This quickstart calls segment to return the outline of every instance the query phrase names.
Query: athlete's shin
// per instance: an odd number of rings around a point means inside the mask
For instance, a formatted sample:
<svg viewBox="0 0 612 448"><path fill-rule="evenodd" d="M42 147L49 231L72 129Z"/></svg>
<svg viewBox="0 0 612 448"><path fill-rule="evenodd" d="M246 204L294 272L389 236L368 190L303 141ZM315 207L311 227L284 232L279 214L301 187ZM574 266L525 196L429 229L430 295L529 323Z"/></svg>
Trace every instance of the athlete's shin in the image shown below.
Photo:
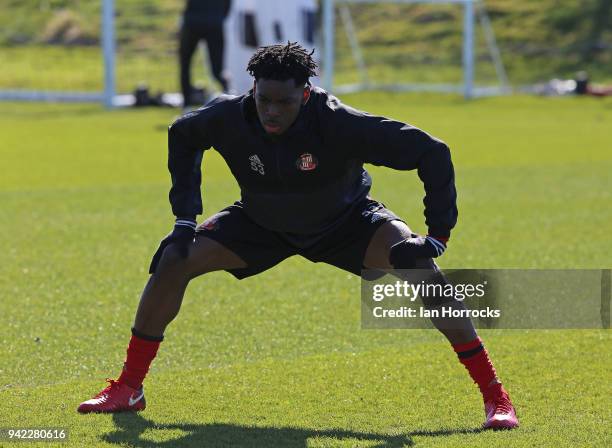
<svg viewBox="0 0 612 448"><path fill-rule="evenodd" d="M473 323L469 317L432 317L430 319L434 325L447 339L452 344L463 344L474 340L477 336ZM465 306L460 302L456 301L452 301L439 306L438 309L442 306L456 310L464 310Z"/></svg>
<svg viewBox="0 0 612 448"><path fill-rule="evenodd" d="M416 259L412 265L409 257L403 262L400 256L394 264L396 274L398 277L406 279L414 283L422 283L426 285L439 285L443 288L430 288L434 292L429 295L421 297L424 306L429 309L451 308L454 310L464 310L465 306L462 302L438 292L443 291L445 286L449 284L449 280L432 259ZM469 342L475 339L477 335L470 317L445 317L446 313L439 313L437 318L435 314L432 314L431 320L435 327L448 339L451 344L460 344ZM407 268L402 266L412 266L412 268ZM455 316L451 312L450 316Z"/></svg>
<svg viewBox="0 0 612 448"><path fill-rule="evenodd" d="M139 389L147 374L151 364L157 353L160 344L164 336L152 336L141 333L137 329L132 329L132 336L128 346L127 353L122 372L117 382L125 384L135 389Z"/></svg>
<svg viewBox="0 0 612 448"><path fill-rule="evenodd" d="M457 354L459 360L469 372L470 376L478 386L485 400L490 392L490 388L499 382L495 369L490 359L489 355L480 338L476 336L473 340L466 343L452 345L454 350Z"/></svg>
<svg viewBox="0 0 612 448"><path fill-rule="evenodd" d="M163 335L168 324L177 316L181 306L183 297L188 283L188 278L183 274L179 272L167 271L162 271L151 276L143 291L135 318L134 327L138 332L148 335L158 336Z"/></svg>

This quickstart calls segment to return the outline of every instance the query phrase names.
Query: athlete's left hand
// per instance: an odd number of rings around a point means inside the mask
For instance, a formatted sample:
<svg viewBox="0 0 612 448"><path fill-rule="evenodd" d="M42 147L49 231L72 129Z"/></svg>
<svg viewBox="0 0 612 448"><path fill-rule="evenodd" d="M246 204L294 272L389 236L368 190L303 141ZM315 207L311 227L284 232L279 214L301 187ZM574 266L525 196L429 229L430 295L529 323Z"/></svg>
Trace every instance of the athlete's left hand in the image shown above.
<svg viewBox="0 0 612 448"><path fill-rule="evenodd" d="M151 274L155 273L157 266L161 259L164 251L170 244L175 244L179 254L182 258L187 258L189 251L189 245L193 242L195 235L196 223L195 219L191 219L177 218L173 231L162 240L150 263L149 272Z"/></svg>

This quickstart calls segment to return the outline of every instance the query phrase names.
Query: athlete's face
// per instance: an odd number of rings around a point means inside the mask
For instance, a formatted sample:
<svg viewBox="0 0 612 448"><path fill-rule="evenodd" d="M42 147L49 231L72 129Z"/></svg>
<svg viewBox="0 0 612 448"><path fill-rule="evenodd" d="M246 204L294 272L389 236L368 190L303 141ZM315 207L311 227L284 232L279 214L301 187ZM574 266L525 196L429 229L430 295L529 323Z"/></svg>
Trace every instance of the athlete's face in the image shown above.
<svg viewBox="0 0 612 448"><path fill-rule="evenodd" d="M261 123L267 133L273 135L279 135L285 132L293 123L296 119L300 111L302 105L308 101L310 91L308 86L296 86L293 79L283 81L264 79L260 79L255 82L254 89L254 97L258 116Z"/></svg>

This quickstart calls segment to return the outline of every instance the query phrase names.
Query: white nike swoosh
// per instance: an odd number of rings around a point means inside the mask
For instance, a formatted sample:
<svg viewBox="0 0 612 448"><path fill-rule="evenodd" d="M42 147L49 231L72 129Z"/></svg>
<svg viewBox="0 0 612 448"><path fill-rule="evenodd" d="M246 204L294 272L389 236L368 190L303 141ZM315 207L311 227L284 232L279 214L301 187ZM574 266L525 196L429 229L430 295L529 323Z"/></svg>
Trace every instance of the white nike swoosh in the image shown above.
<svg viewBox="0 0 612 448"><path fill-rule="evenodd" d="M142 391L139 396L135 399L132 399L132 396L129 397L129 406L132 406L142 399L144 395L144 391Z"/></svg>

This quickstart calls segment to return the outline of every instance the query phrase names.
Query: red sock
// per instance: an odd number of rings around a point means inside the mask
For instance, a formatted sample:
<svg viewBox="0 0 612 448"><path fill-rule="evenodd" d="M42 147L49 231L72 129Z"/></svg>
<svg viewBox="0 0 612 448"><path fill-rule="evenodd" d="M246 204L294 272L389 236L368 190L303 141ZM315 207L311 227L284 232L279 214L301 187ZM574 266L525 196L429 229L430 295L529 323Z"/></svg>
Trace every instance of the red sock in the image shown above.
<svg viewBox="0 0 612 448"><path fill-rule="evenodd" d="M151 363L155 357L160 344L161 340L156 341L144 339L132 334L127 351L127 355L122 372L117 382L126 384L135 389L139 389L149 369Z"/></svg>
<svg viewBox="0 0 612 448"><path fill-rule="evenodd" d="M465 367L468 371L471 377L478 386L485 399L486 400L493 390L489 388L500 381L497 380L496 372L489 358L488 353L482 344L482 340L478 337L470 342L462 344L453 344L453 350L457 353L459 360Z"/></svg>

